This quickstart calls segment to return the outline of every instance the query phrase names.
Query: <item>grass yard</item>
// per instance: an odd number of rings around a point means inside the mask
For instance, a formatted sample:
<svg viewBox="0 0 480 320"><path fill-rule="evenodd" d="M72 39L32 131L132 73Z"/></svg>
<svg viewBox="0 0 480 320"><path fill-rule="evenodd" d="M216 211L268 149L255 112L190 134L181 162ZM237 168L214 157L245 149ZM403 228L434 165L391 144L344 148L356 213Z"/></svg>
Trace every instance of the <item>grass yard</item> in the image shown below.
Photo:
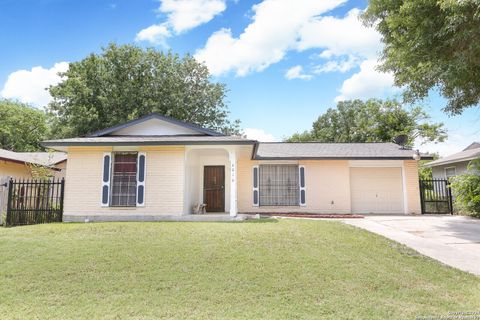
<svg viewBox="0 0 480 320"><path fill-rule="evenodd" d="M0 228L0 319L155 319L162 318L183 319L187 318L204 319L412 319L421 315L444 315L449 311L480 311L480 278L442 265L398 244L376 235L336 222L324 221L276 220L239 223L128 223L56 224L9 228Z"/></svg>

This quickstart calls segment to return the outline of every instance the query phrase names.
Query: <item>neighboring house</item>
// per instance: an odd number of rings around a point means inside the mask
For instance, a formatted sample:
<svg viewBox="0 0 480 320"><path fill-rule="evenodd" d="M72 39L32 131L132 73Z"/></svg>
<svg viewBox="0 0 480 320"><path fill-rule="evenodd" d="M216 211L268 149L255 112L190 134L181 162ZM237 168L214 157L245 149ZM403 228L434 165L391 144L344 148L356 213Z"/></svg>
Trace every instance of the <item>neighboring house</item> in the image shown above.
<svg viewBox="0 0 480 320"><path fill-rule="evenodd" d="M61 178L65 176L67 157L66 153L62 152L15 152L3 149L0 149L0 177L7 177L28 179L32 177L31 167L38 166L50 168L56 178Z"/></svg>
<svg viewBox="0 0 480 320"><path fill-rule="evenodd" d="M462 151L445 157L428 163L423 166L432 168L432 175L434 179L447 179L454 176L467 172L467 168L470 162L475 159L480 158L480 142L474 142Z"/></svg>
<svg viewBox="0 0 480 320"><path fill-rule="evenodd" d="M97 132L85 137L45 141L44 146L68 153L64 214L64 221L105 220L161 220L191 214L194 206L204 203L208 212L229 212L232 217L240 213L283 212L410 214L421 212L418 180L417 161L412 159L414 152L392 143L263 143L235 136L228 136L214 131L156 114L151 115Z"/></svg>

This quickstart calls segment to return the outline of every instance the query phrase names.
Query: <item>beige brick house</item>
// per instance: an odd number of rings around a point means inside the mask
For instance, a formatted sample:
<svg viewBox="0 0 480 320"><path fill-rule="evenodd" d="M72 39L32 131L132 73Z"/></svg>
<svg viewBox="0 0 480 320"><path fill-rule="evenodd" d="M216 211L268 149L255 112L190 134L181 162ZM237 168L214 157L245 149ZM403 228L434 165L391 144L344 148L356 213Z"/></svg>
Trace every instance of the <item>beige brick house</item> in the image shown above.
<svg viewBox="0 0 480 320"><path fill-rule="evenodd" d="M68 153L64 214L64 221L105 220L160 220L193 214L193 208L200 204L205 204L207 212L225 212L234 217L239 213L281 212L316 213L366 213L399 214L421 213L418 184L417 161L413 160L414 151L404 149L393 143L263 143L235 136L227 136L214 131L156 114L151 115L94 133L86 137L45 141L44 146Z"/></svg>

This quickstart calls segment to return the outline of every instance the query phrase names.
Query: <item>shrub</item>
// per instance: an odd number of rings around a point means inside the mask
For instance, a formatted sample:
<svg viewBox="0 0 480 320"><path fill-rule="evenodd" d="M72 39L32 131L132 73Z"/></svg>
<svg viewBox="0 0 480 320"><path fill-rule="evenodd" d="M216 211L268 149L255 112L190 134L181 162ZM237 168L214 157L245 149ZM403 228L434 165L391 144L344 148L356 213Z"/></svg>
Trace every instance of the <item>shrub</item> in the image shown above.
<svg viewBox="0 0 480 320"><path fill-rule="evenodd" d="M480 217L480 159L478 159L473 161L469 164L467 173L452 178L452 183L451 185L456 204L460 209L465 211L475 217Z"/></svg>

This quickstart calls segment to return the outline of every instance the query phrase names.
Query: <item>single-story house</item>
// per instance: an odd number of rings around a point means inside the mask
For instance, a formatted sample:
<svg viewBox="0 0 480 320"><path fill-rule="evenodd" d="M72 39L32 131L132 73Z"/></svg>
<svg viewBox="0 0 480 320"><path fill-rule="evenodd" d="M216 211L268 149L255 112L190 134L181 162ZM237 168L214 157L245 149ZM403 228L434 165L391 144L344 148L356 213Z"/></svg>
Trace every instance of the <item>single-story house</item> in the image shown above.
<svg viewBox="0 0 480 320"><path fill-rule="evenodd" d="M52 175L56 178L61 178L65 177L66 164L67 160L67 154L63 152L15 152L3 149L0 149L0 178L10 177L11 178L32 179L32 168L36 166L46 167L52 170Z"/></svg>
<svg viewBox="0 0 480 320"><path fill-rule="evenodd" d="M432 175L434 179L447 179L467 172L467 168L472 160L480 158L480 142L473 142L467 147L462 151L428 163L423 166L432 168Z"/></svg>
<svg viewBox="0 0 480 320"><path fill-rule="evenodd" d="M363 213L408 214L421 212L417 165L413 151L392 143L262 143L239 136L230 136L157 114L156 113L82 137L45 141L43 146L68 153L64 210L64 221L129 220L159 220L192 214L195 206L205 203L207 212L227 212L232 216L242 213L280 212L285 213Z"/></svg>

